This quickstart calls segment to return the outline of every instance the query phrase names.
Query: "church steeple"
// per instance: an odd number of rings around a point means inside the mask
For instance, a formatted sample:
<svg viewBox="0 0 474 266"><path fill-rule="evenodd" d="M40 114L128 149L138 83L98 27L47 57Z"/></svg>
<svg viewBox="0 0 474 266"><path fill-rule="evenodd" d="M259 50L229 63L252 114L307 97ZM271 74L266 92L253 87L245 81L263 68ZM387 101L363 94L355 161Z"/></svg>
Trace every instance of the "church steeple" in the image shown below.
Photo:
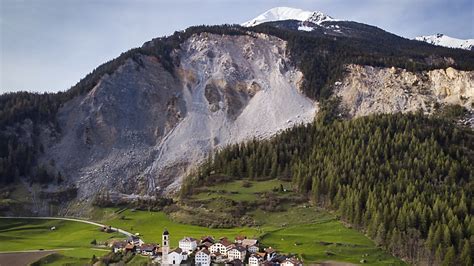
<svg viewBox="0 0 474 266"><path fill-rule="evenodd" d="M169 244L169 233L167 229L165 228L162 235L162 260L161 264L164 265L170 264L168 262Z"/></svg>

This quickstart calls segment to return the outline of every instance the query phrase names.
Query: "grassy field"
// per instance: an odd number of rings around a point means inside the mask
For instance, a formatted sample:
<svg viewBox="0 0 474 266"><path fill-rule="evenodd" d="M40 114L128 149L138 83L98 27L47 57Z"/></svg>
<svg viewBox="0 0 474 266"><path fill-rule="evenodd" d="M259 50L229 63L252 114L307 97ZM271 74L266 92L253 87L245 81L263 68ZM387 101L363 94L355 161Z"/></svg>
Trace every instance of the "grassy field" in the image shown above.
<svg viewBox="0 0 474 266"><path fill-rule="evenodd" d="M249 181L239 180L232 182L225 183L214 186L207 187L208 191L196 194L191 198L198 200L203 200L214 199L220 197L222 197L237 201L249 201L256 200L259 194L270 191L274 188L280 188L280 185L283 185L285 189L290 187L289 182L273 179L274 180L260 181ZM250 184L250 187L244 187L244 182Z"/></svg>
<svg viewBox="0 0 474 266"><path fill-rule="evenodd" d="M259 238L264 246L270 246L283 253L297 253L306 263L332 261L348 262L358 264L363 258L368 265L404 265L404 263L376 247L370 239L355 230L347 228L330 213L304 204L290 204L283 211L277 212L265 211L259 208L247 214L257 221L256 226L225 229L190 225L190 220L186 223L178 223L163 212L136 211L127 209L109 208L96 209L93 213L94 220L135 233L139 233L146 242L160 243L163 230L167 228L170 233L171 245L176 247L180 239L186 236L197 238L207 235L232 239L237 235ZM68 221L24 220L0 220L0 240L7 245L0 245L0 250L20 250L70 248L73 250L64 250L43 259L42 263L48 265L60 265L70 263L87 263L93 255L100 256L108 251L92 249L90 242L95 238L99 243L111 238L123 238L122 235L102 233L95 226ZM214 212L212 202L224 197L235 202L260 200L263 194L283 185L285 189L290 189L289 183L276 180L260 181L250 181L250 187L244 186L244 181L237 181L209 187L204 191L193 196L195 202L207 202L207 206L199 207L200 211ZM130 262L137 264L147 261L145 257L137 256ZM278 192L278 197L293 196L292 192ZM58 229L54 231L49 230L53 225Z"/></svg>
<svg viewBox="0 0 474 266"><path fill-rule="evenodd" d="M123 238L123 235L115 233L106 233L99 231L98 227L92 225L69 221L53 220L21 219L0 219L0 249L1 252L10 251L34 250L45 249L43 250L57 249L71 249L69 250L58 250L56 254L50 255L44 258L43 264L52 265L63 265L69 263L87 263L93 255L101 256L111 250L107 249L102 250L93 248L90 242L95 239L98 242L103 242L115 238ZM54 226L57 228L53 231L49 229Z"/></svg>

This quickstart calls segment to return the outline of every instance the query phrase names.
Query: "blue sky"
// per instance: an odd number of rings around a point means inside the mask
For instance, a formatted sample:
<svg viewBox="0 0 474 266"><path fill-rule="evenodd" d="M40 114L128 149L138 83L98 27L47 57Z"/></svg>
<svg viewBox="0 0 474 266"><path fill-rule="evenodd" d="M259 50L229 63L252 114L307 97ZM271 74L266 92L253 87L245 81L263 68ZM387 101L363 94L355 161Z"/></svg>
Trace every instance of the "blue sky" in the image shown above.
<svg viewBox="0 0 474 266"><path fill-rule="evenodd" d="M155 37L167 35L192 25L234 23L244 22L273 7L286 6L310 10L319 10L336 18L361 22L374 25L402 36L412 38L419 35L427 35L440 32L456 38L474 38L474 5L472 0L351 0L288 0L284 1L256 0L132 0L0 0L0 92L23 90L36 91L53 91L66 90L99 65L117 56L123 52Z"/></svg>

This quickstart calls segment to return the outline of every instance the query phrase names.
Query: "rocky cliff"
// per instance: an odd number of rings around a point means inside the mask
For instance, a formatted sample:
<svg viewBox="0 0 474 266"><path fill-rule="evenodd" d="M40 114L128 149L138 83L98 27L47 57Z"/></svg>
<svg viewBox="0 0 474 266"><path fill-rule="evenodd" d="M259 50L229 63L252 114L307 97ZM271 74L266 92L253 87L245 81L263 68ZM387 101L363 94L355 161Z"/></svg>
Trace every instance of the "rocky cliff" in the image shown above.
<svg viewBox="0 0 474 266"><path fill-rule="evenodd" d="M300 93L298 87L303 75L290 63L285 42L277 38L262 34L255 34L251 36L231 36L203 33L193 36L182 44L180 49L173 51L173 57L180 62L174 74L164 70L157 58L143 55L133 60L129 59L112 74L104 76L90 92L66 103L59 111L58 118L62 134L58 137L44 135L45 151L41 161L54 163L55 167L67 178L67 182L78 187L78 202L89 202L98 191L105 190L128 194L151 194L176 191L183 175L212 151L225 145L253 138L265 138L296 124L311 122L317 109L317 104Z"/></svg>
<svg viewBox="0 0 474 266"><path fill-rule="evenodd" d="M351 65L347 67L347 72L344 79L340 82L336 82L336 94L341 97L342 103L352 117L363 116L376 113L412 112L421 109L430 115L435 109L435 107L441 104L456 104L461 105L470 110L473 109L474 93L474 71L459 71L453 68L430 70L432 71L412 72L397 68L378 68L369 66Z"/></svg>

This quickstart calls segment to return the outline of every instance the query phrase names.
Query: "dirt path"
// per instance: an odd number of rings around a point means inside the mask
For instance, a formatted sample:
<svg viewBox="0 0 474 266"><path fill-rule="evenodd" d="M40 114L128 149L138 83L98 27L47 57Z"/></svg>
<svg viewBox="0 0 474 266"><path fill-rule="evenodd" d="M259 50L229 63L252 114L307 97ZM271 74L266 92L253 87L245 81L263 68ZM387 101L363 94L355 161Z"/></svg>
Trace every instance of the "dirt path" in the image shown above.
<svg viewBox="0 0 474 266"><path fill-rule="evenodd" d="M29 264L34 262L45 256L55 253L55 250L46 250L42 251L28 251L10 252L0 253L0 266L18 266L29 265Z"/></svg>
<svg viewBox="0 0 474 266"><path fill-rule="evenodd" d="M15 217L10 216L6 217L0 217L0 219L31 219L50 220L62 220L78 222L94 225L100 227L107 227L106 225L90 221L78 219L77 218L57 217ZM112 227L111 228L111 229L127 236L132 236L133 234L127 231L118 228Z"/></svg>

